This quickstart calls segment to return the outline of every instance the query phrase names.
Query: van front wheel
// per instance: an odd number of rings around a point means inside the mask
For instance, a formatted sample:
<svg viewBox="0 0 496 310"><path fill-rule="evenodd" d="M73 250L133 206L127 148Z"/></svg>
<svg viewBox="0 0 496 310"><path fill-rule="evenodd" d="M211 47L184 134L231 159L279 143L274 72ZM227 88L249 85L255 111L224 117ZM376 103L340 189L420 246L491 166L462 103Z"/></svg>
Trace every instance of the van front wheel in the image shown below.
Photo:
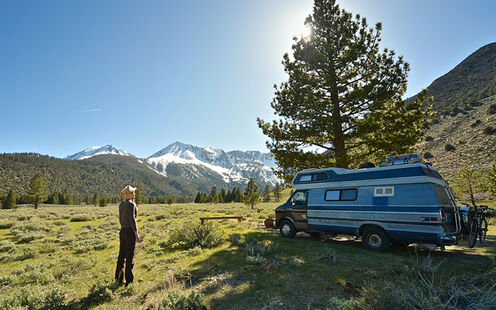
<svg viewBox="0 0 496 310"><path fill-rule="evenodd" d="M380 252L384 252L388 250L391 244L389 237L387 235L382 229L374 227L365 228L362 234L362 242L365 248L374 251Z"/></svg>
<svg viewBox="0 0 496 310"><path fill-rule="evenodd" d="M280 232L281 236L289 238L293 238L294 237L296 233L296 229L294 225L294 224L289 221L285 220L280 223Z"/></svg>

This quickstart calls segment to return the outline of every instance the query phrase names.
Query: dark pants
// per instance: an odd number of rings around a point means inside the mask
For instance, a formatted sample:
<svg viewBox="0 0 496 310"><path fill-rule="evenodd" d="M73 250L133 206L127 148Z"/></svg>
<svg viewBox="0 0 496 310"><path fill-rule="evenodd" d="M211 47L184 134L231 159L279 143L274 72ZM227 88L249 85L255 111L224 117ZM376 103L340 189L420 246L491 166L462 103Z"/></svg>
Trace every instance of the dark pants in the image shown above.
<svg viewBox="0 0 496 310"><path fill-rule="evenodd" d="M126 283L132 283L134 278L132 271L134 265L134 261L133 261L135 249L136 239L134 231L130 228L123 228L120 232L120 246L119 253L115 275L115 279L120 282L123 282L124 274L124 260L125 262L125 275Z"/></svg>

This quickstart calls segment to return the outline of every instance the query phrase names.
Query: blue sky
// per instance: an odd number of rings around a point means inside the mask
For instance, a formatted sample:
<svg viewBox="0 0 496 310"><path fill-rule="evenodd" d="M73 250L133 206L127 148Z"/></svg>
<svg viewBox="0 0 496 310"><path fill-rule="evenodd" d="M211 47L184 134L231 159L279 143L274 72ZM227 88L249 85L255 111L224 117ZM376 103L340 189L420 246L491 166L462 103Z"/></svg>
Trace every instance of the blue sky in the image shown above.
<svg viewBox="0 0 496 310"><path fill-rule="evenodd" d="M290 52L292 37L305 32L303 21L311 12L313 2L304 0L196 1L97 1L22 1L0 0L0 106L3 114L0 123L0 152L36 152L63 158L90 146L110 144L141 157L146 157L175 141L230 150L236 149L266 151L265 138L256 124L256 118L272 119L273 115L270 105L273 95L273 84L286 80L281 63L283 53ZM339 2L346 10L363 15L371 25L378 21L383 23L382 45L404 56L411 66L408 95L413 95L453 67L481 46L496 41L496 1L437 1L356 0Z"/></svg>

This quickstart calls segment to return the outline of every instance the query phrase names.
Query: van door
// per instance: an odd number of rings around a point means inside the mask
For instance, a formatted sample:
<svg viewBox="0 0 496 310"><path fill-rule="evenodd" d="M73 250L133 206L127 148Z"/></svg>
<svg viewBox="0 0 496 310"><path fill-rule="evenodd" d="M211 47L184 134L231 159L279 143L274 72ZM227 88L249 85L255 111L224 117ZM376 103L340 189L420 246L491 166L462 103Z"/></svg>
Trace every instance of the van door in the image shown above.
<svg viewBox="0 0 496 310"><path fill-rule="evenodd" d="M293 195L290 200L290 205L291 203L290 209L291 217L293 218L295 226L298 231L304 231L308 229L307 210L308 191L296 191Z"/></svg>

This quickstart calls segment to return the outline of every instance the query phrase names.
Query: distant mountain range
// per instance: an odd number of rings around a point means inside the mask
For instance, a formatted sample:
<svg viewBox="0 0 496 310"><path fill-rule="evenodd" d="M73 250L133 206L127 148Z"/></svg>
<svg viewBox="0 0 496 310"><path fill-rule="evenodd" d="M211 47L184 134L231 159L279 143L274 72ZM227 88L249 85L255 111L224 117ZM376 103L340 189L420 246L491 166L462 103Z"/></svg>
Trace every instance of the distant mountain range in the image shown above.
<svg viewBox="0 0 496 310"><path fill-rule="evenodd" d="M101 194L114 195L126 184L141 184L146 195L193 195L198 191L209 192L213 186L229 189L236 187L244 189L250 178L253 178L261 191L267 185L272 187L279 181L271 169L276 164L270 154L256 151L233 151L227 152L209 147L200 147L179 142L175 142L146 158L138 158L130 153L116 148L111 145L91 147L62 159L36 154L0 154L0 193L13 189L19 192L24 192L32 176L41 171L47 179L50 191L68 191L88 195L97 192Z"/></svg>

